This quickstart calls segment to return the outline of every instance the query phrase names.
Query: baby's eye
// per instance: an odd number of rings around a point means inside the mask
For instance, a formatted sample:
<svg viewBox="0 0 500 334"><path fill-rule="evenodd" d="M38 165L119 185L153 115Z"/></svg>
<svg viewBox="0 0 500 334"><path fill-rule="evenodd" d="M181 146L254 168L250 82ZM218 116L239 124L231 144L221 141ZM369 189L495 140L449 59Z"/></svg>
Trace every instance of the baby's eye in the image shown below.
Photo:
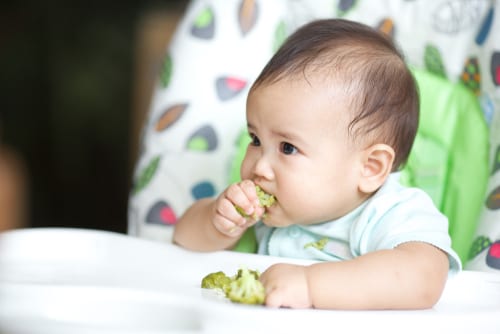
<svg viewBox="0 0 500 334"><path fill-rule="evenodd" d="M285 154L288 155L295 154L298 152L297 148L293 145L289 143L285 142L282 142L280 145L280 151Z"/></svg>
<svg viewBox="0 0 500 334"><path fill-rule="evenodd" d="M255 135L256 134L250 133L250 136L251 140L250 145L255 146L260 146L260 142L259 138Z"/></svg>

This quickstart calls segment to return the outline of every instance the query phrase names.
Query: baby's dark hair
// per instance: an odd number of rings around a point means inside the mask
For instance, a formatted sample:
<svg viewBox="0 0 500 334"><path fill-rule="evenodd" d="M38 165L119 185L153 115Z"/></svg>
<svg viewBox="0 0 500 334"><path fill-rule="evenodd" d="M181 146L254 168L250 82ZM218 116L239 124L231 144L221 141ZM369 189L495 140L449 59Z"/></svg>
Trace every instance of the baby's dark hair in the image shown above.
<svg viewBox="0 0 500 334"><path fill-rule="evenodd" d="M263 85L271 84L281 80L302 76L306 80L309 73L319 74L327 78L332 78L340 85L335 85L335 89L342 89L345 94L350 97L350 108L354 110L348 131L350 137L356 142L363 138L368 138L369 144L382 143L390 145L396 151L392 171L396 170L406 162L414 140L418 126L419 110L419 102L418 87L401 54L391 39L382 33L363 24L341 19L324 19L311 22L301 27L288 38L264 68L252 86L251 91Z"/></svg>

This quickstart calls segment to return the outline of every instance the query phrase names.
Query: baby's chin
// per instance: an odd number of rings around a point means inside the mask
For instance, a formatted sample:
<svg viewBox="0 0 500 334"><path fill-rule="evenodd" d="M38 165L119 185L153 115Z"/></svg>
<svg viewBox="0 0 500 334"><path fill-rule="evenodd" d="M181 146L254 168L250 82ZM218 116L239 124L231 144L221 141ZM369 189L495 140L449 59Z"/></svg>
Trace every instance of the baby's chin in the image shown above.
<svg viewBox="0 0 500 334"><path fill-rule="evenodd" d="M269 220L265 218L261 220L264 224L265 225L269 227L281 228L286 227L293 225L292 223L283 223L283 221L278 222L274 221L269 221Z"/></svg>
<svg viewBox="0 0 500 334"><path fill-rule="evenodd" d="M268 211L267 210L264 216L263 216L261 220L266 226L273 227L287 227L295 224L296 223L284 217L280 217L277 213L273 214L272 212Z"/></svg>
<svg viewBox="0 0 500 334"><path fill-rule="evenodd" d="M282 228L297 225L305 226L306 225L314 225L318 223L313 220L307 220L308 217L292 217L288 215L284 214L284 212L277 207L272 206L266 210L266 212L260 220L262 221L264 225L271 227L278 228Z"/></svg>

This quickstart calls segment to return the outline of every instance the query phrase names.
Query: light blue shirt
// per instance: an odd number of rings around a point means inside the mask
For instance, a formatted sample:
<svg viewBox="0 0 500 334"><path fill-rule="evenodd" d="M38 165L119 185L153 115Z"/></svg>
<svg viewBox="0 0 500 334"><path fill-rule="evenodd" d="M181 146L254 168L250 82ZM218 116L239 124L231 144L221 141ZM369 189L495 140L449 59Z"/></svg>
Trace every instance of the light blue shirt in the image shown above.
<svg viewBox="0 0 500 334"><path fill-rule="evenodd" d="M394 173L374 195L353 211L342 217L332 221L309 225L295 225L279 228L269 227L260 222L255 225L259 253L275 256L327 261L346 260L371 252L384 249L392 249L403 243L413 241L425 242L431 244L447 253L450 264L450 272L455 272L461 270L461 263L459 257L451 247L451 241L448 231L448 220L434 205L431 198L422 190L415 188L409 188L402 186L399 182L399 173ZM323 248L319 247L312 247L311 243L327 238Z"/></svg>

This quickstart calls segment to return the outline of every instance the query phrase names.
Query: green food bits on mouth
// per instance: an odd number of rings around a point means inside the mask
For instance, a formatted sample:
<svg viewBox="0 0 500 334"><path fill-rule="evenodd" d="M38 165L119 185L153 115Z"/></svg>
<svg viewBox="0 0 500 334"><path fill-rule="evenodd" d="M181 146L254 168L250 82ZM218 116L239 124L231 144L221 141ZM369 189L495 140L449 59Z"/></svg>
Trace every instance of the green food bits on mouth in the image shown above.
<svg viewBox="0 0 500 334"><path fill-rule="evenodd" d="M273 205L275 203L276 199L274 196L265 192L257 185L256 188L257 195L259 199L260 205L264 207L269 207Z"/></svg>

